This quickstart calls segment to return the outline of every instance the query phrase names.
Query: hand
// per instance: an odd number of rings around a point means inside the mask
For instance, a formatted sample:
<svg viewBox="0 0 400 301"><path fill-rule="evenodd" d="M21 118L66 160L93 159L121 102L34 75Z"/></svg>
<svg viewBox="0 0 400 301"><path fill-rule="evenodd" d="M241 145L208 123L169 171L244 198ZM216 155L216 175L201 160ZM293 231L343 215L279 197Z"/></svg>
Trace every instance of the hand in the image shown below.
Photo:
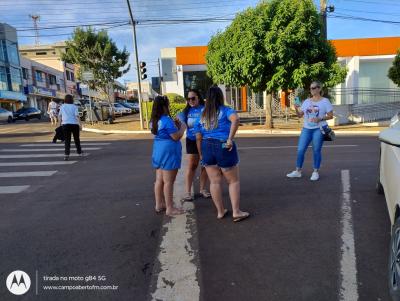
<svg viewBox="0 0 400 301"><path fill-rule="evenodd" d="M227 151L231 151L233 148L233 143L232 139L228 139L225 144L227 149L229 150Z"/></svg>
<svg viewBox="0 0 400 301"><path fill-rule="evenodd" d="M180 129L182 124L180 120L177 118L174 119L175 126L179 129Z"/></svg>
<svg viewBox="0 0 400 301"><path fill-rule="evenodd" d="M320 118L314 117L315 118L311 118L310 121L310 122L314 123L318 123L322 120Z"/></svg>

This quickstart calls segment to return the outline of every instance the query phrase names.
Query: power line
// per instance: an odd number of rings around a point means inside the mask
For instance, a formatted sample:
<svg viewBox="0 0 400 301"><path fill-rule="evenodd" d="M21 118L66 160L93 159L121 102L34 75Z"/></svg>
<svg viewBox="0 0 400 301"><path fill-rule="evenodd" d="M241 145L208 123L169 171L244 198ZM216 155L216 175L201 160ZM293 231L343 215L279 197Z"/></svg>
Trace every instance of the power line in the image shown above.
<svg viewBox="0 0 400 301"><path fill-rule="evenodd" d="M400 21L386 20L378 19L374 19L361 17L346 15L333 14L328 16L330 18L336 18L350 20L354 20L372 22L383 23L387 24L400 25Z"/></svg>

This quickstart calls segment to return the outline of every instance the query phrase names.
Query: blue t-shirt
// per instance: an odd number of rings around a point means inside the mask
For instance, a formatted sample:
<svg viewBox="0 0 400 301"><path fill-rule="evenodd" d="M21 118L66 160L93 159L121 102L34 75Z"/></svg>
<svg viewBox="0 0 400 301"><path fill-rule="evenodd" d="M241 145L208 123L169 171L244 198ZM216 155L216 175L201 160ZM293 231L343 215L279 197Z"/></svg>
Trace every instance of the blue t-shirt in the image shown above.
<svg viewBox="0 0 400 301"><path fill-rule="evenodd" d="M155 139L164 139L173 140L171 136L169 135L178 132L178 130L172 118L167 115L163 115L158 122L158 131L156 136L155 134Z"/></svg>
<svg viewBox="0 0 400 301"><path fill-rule="evenodd" d="M201 115L204 106L198 106L196 107L191 107L188 112L187 119L188 120L186 120L184 112L181 112L178 116L181 122L182 122L186 123L187 127L186 137L191 140L196 140L196 138L195 125L199 122Z"/></svg>
<svg viewBox="0 0 400 301"><path fill-rule="evenodd" d="M211 138L220 140L225 141L228 139L230 131L231 123L229 119L231 115L236 113L235 109L225 106L220 106L219 108L218 123L218 127L208 130L204 129L204 124L200 118L199 122L195 125L195 133L201 133L204 139Z"/></svg>

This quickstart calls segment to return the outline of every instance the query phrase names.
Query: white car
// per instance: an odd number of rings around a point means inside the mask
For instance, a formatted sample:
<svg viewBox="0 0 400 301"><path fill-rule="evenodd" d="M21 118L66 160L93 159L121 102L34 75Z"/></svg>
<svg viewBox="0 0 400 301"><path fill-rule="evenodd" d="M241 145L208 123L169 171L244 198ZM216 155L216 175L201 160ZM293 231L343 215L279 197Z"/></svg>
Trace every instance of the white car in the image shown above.
<svg viewBox="0 0 400 301"><path fill-rule="evenodd" d="M392 235L390 245L389 263L388 267L389 289L393 300L398 301L400 300L400 111L396 116L392 118L389 128L382 131L379 136L380 144L380 154L379 175L376 188L378 193L384 193L392 227Z"/></svg>
<svg viewBox="0 0 400 301"><path fill-rule="evenodd" d="M114 114L116 115L120 115L121 116L127 114L131 114L132 112L132 110L128 108L124 107L124 106L118 103L113 103Z"/></svg>
<svg viewBox="0 0 400 301"><path fill-rule="evenodd" d="M13 120L13 113L9 111L2 108L0 108L0 122L4 121L8 121L6 122L11 123Z"/></svg>

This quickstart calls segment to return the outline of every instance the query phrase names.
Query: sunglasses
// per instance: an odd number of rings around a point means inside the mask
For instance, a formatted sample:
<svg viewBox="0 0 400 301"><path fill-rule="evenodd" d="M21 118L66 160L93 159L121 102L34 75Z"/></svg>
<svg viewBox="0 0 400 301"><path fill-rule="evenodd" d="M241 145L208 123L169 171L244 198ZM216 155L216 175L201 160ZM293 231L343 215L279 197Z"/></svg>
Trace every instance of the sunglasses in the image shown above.
<svg viewBox="0 0 400 301"><path fill-rule="evenodd" d="M188 97L187 100L190 101L195 101L196 99L196 97Z"/></svg>
<svg viewBox="0 0 400 301"><path fill-rule="evenodd" d="M321 87L318 86L314 86L309 88L312 90L314 90Z"/></svg>

